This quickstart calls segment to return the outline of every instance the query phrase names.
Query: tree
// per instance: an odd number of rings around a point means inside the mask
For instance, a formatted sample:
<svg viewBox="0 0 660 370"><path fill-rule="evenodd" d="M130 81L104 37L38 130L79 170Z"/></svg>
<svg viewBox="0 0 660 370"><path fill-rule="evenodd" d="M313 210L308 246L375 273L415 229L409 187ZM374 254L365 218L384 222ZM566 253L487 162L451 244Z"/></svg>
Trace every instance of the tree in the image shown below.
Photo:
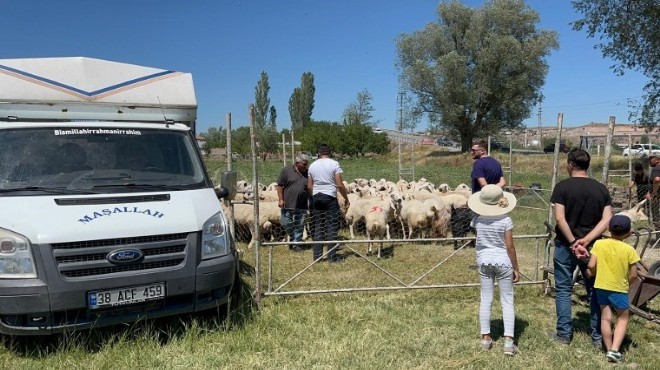
<svg viewBox="0 0 660 370"><path fill-rule="evenodd" d="M206 156L210 155L212 148L220 148L226 146L226 129L219 129L215 127L211 127L204 133L200 134L205 140L203 151Z"/></svg>
<svg viewBox="0 0 660 370"><path fill-rule="evenodd" d="M419 109L433 119L437 119L437 125L447 130L452 137L460 137L463 152L467 151L474 138L495 133L503 128L519 128L530 114L548 72L548 66L545 59L552 49L558 48L556 32L536 29L539 18L537 13L526 5L523 0L490 0L480 9L469 8L457 1L438 5L439 22L429 24L419 31L402 35L396 40L398 56L397 64L403 86L415 96Z"/></svg>
<svg viewBox="0 0 660 370"><path fill-rule="evenodd" d="M301 151L306 152L316 153L317 149L320 144L328 144L333 150L341 152L340 147L343 140L343 136L342 127L335 122L323 121L312 121L305 127L301 128L299 133L295 134L297 135L296 140L299 140L302 144Z"/></svg>
<svg viewBox="0 0 660 370"><path fill-rule="evenodd" d="M254 112L255 118L256 139L259 145L257 149L260 156L265 160L267 156L277 151L277 132L275 123L276 113L274 106L270 106L270 99L268 95L270 88L268 80L268 76L266 72L262 71L260 79L255 88L255 103Z"/></svg>
<svg viewBox="0 0 660 370"><path fill-rule="evenodd" d="M605 57L612 58L616 63L612 67L616 74L623 75L626 69L639 71L650 79L644 88L644 102L637 106L637 111L631 113L630 119L636 119L641 126L651 130L655 129L660 120L660 33L658 29L660 25L660 0L574 0L573 7L584 16L573 23L573 30L586 30L588 37L598 37L600 41L597 46Z"/></svg>
<svg viewBox="0 0 660 370"><path fill-rule="evenodd" d="M367 89L364 89L357 93L356 101L348 105L343 114L343 119L346 124L358 124L373 127L377 126L378 121L373 121L373 113L375 110L372 104L372 96Z"/></svg>
<svg viewBox="0 0 660 370"><path fill-rule="evenodd" d="M315 101L314 100L315 89L314 82L314 75L310 72L304 72L301 78L301 85L299 88L295 88L289 100L289 111L293 130L295 131L302 127L306 127L310 123Z"/></svg>
<svg viewBox="0 0 660 370"><path fill-rule="evenodd" d="M248 125L242 126L232 130L232 148L233 152L239 153L241 156L246 157L251 153L251 138L250 129Z"/></svg>

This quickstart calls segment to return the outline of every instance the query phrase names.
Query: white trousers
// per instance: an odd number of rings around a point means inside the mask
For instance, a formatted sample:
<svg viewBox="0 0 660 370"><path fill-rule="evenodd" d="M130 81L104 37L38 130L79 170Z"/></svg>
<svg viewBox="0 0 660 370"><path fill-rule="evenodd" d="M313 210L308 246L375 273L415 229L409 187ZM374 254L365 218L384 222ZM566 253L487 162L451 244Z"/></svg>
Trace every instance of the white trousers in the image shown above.
<svg viewBox="0 0 660 370"><path fill-rule="evenodd" d="M481 296L479 312L479 318L482 335L491 333L490 329L491 317L491 311L494 295L494 284L497 279L500 295L500 300L502 308L504 329L504 336L514 337L515 321L514 296L513 283L513 268L509 266L489 265L480 265L478 270L481 282Z"/></svg>

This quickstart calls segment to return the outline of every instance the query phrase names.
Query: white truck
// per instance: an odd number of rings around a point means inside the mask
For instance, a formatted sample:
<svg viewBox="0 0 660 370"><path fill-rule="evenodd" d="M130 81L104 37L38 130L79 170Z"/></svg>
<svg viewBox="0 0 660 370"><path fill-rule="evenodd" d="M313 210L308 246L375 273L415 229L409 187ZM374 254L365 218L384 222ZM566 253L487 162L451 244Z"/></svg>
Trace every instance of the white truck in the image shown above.
<svg viewBox="0 0 660 370"><path fill-rule="evenodd" d="M218 198L227 194L217 194L204 166L194 134L197 106L191 74L87 58L0 59L0 333L10 335L42 335L216 308L227 303L237 278L238 259Z"/></svg>

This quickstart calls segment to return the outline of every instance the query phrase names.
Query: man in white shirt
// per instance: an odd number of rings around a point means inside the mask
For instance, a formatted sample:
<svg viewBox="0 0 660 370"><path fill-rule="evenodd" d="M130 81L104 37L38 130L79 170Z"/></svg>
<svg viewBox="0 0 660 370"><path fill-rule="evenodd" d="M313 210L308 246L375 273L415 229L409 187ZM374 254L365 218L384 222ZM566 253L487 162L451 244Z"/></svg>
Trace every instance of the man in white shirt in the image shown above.
<svg viewBox="0 0 660 370"><path fill-rule="evenodd" d="M337 190L341 194L345 201L346 208L350 205L342 177L343 171L338 162L333 159L331 149L327 144L321 144L318 149L318 159L311 164L308 170L308 190L312 196L313 238L315 242L337 240L341 215L337 198ZM342 260L335 256L337 244L328 244L327 258L328 262L338 262ZM317 262L323 255L323 244L315 243L313 249L313 259Z"/></svg>

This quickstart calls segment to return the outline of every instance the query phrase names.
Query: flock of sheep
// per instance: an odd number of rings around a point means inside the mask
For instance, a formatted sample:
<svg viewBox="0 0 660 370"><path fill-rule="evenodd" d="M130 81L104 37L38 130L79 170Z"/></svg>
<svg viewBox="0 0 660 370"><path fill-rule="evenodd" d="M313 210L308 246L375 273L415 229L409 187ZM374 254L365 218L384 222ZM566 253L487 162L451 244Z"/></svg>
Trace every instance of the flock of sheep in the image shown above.
<svg viewBox="0 0 660 370"><path fill-rule="evenodd" d="M364 230L367 240L391 239L393 234L403 239L434 237L432 238L463 237L470 231L469 224L471 214L467 206L467 201L472 192L466 184L460 184L453 190L446 184L435 185L422 177L417 181L408 182L404 180L394 182L383 179L356 179L351 182L344 182L351 205L346 209L340 195L341 220L337 220L343 228L347 226L351 239L356 239L355 229ZM270 236L270 240L284 241L287 237L281 226L276 183L267 186L259 185L259 216L257 224L262 236ZM255 241L252 232L255 228L253 201L255 192L251 184L240 180L237 184L237 193L233 201L235 226L239 239L250 240L249 249ZM378 258L380 255L382 242L378 249ZM369 254L373 244L369 242ZM315 227L308 222L308 227Z"/></svg>
<svg viewBox="0 0 660 370"><path fill-rule="evenodd" d="M369 242L368 253L371 253L373 241L386 239L441 238L463 238L471 231L470 222L473 215L467 206L467 202L472 190L464 183L451 190L448 184L435 185L424 178L410 182L401 179L397 183L383 179L377 180L360 178L349 182L343 181L351 204L347 209L340 197L341 219L337 220L341 227L348 229L351 240L356 240L355 228L363 232ZM278 205L277 184L272 182L269 186L259 185L259 191L255 192L252 185L246 181L238 181L237 186L237 193L233 201L235 228L238 240L249 241L248 250L256 242L252 232L258 224L261 236L274 240L285 242L288 237L281 224L280 218L281 210ZM644 200L630 209L622 212L634 221L642 221L648 219L643 210ZM253 200L255 193L259 193L259 218L255 225ZM303 239L305 240L314 226L311 217L307 217ZM378 249L378 257L381 257L382 241ZM227 206L223 205L228 216ZM517 189L509 189L515 193Z"/></svg>

